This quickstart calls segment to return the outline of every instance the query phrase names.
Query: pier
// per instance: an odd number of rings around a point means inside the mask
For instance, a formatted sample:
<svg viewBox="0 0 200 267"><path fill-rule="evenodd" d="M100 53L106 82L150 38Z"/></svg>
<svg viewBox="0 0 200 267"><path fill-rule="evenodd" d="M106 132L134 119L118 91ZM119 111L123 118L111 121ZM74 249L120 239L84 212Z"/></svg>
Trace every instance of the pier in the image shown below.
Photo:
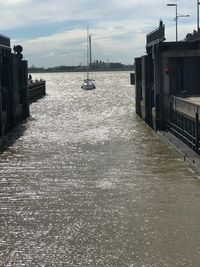
<svg viewBox="0 0 200 267"><path fill-rule="evenodd" d="M132 82L136 84L136 113L151 127L156 131L169 132L184 143L199 155L199 144L200 136L199 132L200 126L199 115L200 83L199 68L200 52L199 48L200 42L200 36L198 31L192 34L188 34L184 40L179 42L165 42L165 25L160 21L159 27L146 36L146 49L147 55L135 59L135 76Z"/></svg>
<svg viewBox="0 0 200 267"><path fill-rule="evenodd" d="M28 84L28 74L27 61L23 60L23 56L22 54L23 48L19 45L14 46L13 51L10 46L10 38L3 35L0 35L0 96L0 138L7 133L12 129L20 122L27 118L30 114L29 109L29 104L36 100L45 95L45 81L36 81Z"/></svg>
<svg viewBox="0 0 200 267"><path fill-rule="evenodd" d="M30 104L37 101L39 99L46 95L46 81L42 80L43 79L37 80L37 79L33 81L31 80L29 80L28 85L28 98L29 104Z"/></svg>

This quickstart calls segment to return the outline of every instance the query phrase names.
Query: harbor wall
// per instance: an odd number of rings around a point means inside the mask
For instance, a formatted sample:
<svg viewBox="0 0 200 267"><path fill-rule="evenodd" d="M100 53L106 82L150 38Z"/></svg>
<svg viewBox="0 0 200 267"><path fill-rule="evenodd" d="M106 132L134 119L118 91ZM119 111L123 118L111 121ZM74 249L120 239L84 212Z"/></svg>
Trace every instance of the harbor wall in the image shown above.
<svg viewBox="0 0 200 267"><path fill-rule="evenodd" d="M187 38L183 41L179 42L165 42L165 25L160 21L159 27L151 33L147 34L146 50L147 54L135 59L135 77L134 77L136 104L136 113L151 127L156 131L169 131L176 137L197 153L200 154L200 112L200 51L200 34Z"/></svg>
<svg viewBox="0 0 200 267"><path fill-rule="evenodd" d="M45 81L34 82L30 85L28 82L28 64L26 60L23 60L23 56L22 53L23 49L20 45L14 46L12 51L10 45L10 41L9 37L4 36L0 34L0 137L1 137L11 130L16 124L25 119L30 115L29 106L31 102L37 99L44 94L45 88Z"/></svg>
<svg viewBox="0 0 200 267"><path fill-rule="evenodd" d="M28 96L29 104L30 104L36 101L46 95L46 81L42 80L37 80L33 81L29 81L28 86Z"/></svg>

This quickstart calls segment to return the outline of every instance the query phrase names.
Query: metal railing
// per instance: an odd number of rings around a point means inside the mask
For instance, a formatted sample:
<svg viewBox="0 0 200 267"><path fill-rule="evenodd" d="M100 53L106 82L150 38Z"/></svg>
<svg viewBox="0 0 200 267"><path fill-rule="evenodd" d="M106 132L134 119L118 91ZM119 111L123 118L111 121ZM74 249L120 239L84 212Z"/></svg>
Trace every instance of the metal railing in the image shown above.
<svg viewBox="0 0 200 267"><path fill-rule="evenodd" d="M196 120L190 119L172 109L170 109L170 118L168 124L168 130L179 139L193 150L200 155L200 136L199 132L200 126L199 120Z"/></svg>
<svg viewBox="0 0 200 267"><path fill-rule="evenodd" d="M169 122L169 129L171 133L172 133L182 141L194 150L196 150L196 138L180 127L179 127L175 124L171 122Z"/></svg>
<svg viewBox="0 0 200 267"><path fill-rule="evenodd" d="M10 38L1 34L0 35L0 45L8 47L10 47Z"/></svg>
<svg viewBox="0 0 200 267"><path fill-rule="evenodd" d="M165 26L163 25L161 26L148 34L147 33L146 40L147 46L151 45L153 43L157 43L162 41L165 40Z"/></svg>

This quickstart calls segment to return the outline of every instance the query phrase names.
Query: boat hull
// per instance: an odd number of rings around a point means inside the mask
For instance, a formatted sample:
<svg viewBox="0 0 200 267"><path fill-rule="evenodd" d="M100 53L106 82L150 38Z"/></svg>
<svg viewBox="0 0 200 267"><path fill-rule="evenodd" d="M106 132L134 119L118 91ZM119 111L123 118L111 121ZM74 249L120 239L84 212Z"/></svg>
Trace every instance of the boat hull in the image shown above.
<svg viewBox="0 0 200 267"><path fill-rule="evenodd" d="M94 83L92 80L85 80L82 85L81 88L85 90L92 90L96 88L96 87Z"/></svg>

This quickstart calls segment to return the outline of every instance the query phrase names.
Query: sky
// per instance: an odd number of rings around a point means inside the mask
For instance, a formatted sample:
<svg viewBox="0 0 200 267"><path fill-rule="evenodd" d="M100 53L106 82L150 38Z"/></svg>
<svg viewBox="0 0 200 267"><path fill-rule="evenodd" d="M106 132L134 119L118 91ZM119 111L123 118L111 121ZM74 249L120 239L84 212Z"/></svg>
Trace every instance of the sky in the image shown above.
<svg viewBox="0 0 200 267"><path fill-rule="evenodd" d="M23 46L23 51L24 59L28 60L29 66L44 67L48 67L64 65L86 65L86 47L87 25L89 25L90 33L92 37L92 56L93 60L101 60L107 62L120 62L124 64L133 64L135 58L145 54L146 38L146 34L158 27L161 18L166 26L166 41L175 41L175 6L167 7L167 3L175 3L178 7L178 15L190 15L190 17L178 17L178 39L181 40L189 33L193 32L197 27L197 0L100 0L0 0L0 33L10 37L12 46L19 44Z"/></svg>

